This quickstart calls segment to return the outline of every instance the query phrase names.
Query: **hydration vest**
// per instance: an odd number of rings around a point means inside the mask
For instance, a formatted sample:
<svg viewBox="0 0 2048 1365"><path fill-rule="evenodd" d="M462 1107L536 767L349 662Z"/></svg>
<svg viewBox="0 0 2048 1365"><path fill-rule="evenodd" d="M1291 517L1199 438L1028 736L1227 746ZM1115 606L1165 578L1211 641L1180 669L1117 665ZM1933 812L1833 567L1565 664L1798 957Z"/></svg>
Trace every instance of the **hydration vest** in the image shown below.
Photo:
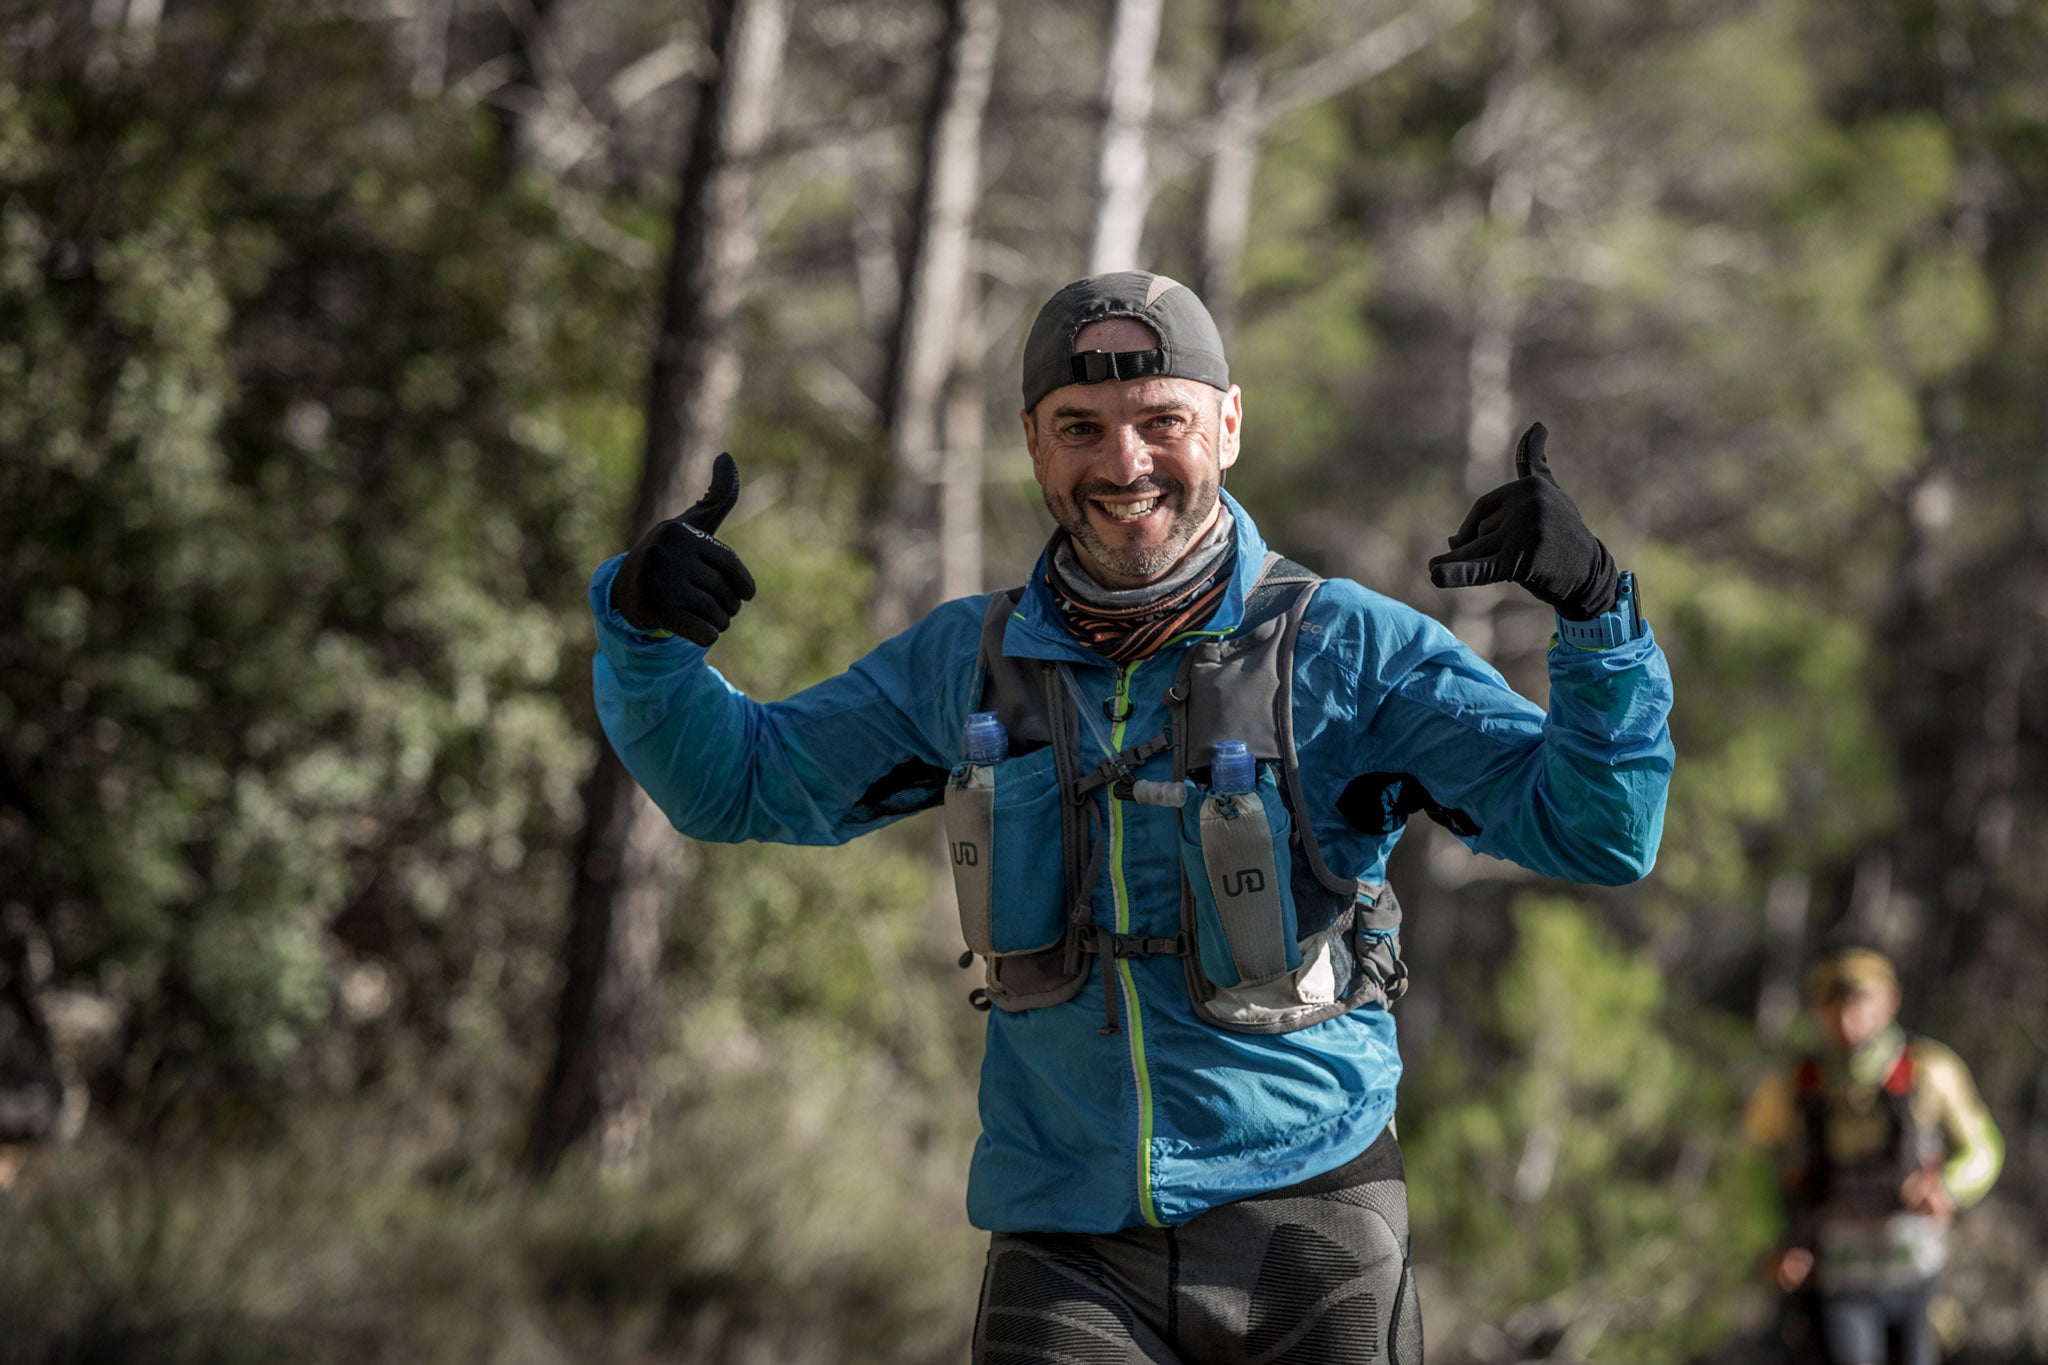
<svg viewBox="0 0 2048 1365"><path fill-rule="evenodd" d="M1886 1144L1853 1162L1837 1162L1827 1141L1835 1113L1820 1060L1810 1057L1801 1062L1795 1073L1795 1089L1804 1128L1805 1163L1790 1175L1787 1193L1794 1204L1807 1209L1831 1208L1880 1215L1898 1210L1905 1178L1937 1157L1914 1114L1912 1102L1918 1069L1910 1039L1890 1066L1879 1086L1878 1099L1887 1127Z"/></svg>
<svg viewBox="0 0 2048 1365"><path fill-rule="evenodd" d="M1391 888L1333 875L1306 816L1293 733L1293 655L1302 620L1321 578L1270 552L1236 633L1187 647L1164 698L1169 720L1165 731L1087 766L1078 755L1110 748L1066 663L1005 657L1001 641L1023 588L992 597L980 640L981 708L999 716L1013 755L993 764L961 763L946 786L945 819L967 956L985 962L985 985L972 996L978 1007L1017 1012L1064 1002L1079 993L1095 958L1180 956L1197 1016L1221 1028L1254 1034L1302 1029L1367 1004L1389 1005L1405 991L1408 978L1399 953L1400 908ZM1172 939L1113 933L1095 923L1094 893L1107 836L1093 794L1101 787L1114 799L1178 810L1181 835L1181 929ZM1247 793L1219 797L1204 780L1220 740L1244 740L1257 764L1256 785ZM1139 780L1135 771L1161 752L1172 755L1172 780ZM1117 992L1105 983L1106 1032L1117 1031ZM1046 850L1055 839L1061 851L1059 878L1048 877Z"/></svg>

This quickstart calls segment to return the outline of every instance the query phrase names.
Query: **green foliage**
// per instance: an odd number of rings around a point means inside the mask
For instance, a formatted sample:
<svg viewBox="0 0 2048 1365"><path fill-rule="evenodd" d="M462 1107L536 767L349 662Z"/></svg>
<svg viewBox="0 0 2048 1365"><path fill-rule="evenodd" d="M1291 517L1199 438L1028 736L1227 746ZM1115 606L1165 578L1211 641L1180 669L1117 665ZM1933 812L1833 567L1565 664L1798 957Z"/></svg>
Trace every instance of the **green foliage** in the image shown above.
<svg viewBox="0 0 2048 1365"><path fill-rule="evenodd" d="M0 458L0 530L10 618L0 660L8 722L0 746L6 896L35 910L67 975L115 998L137 1042L132 1069L159 1097L197 1078L275 1087L335 1012L337 920L382 921L349 947L426 970L408 1004L438 1016L458 997L475 927L451 912L457 902L522 873L530 843L562 839L589 747L556 696L564 653L583 632L576 578L611 513L573 450L530 413L613 379L592 318L628 282L578 248L552 214L516 188L493 190L467 128L386 108L352 63L368 36L352 26L311 20L277 25L264 80L190 122L177 78L100 93L60 84L8 98L0 159L27 168L0 208ZM332 140L328 156L294 162L278 146ZM274 136L242 137L253 118Z"/></svg>
<svg viewBox="0 0 2048 1365"><path fill-rule="evenodd" d="M162 1150L146 1163L130 1151L87 1142L31 1172L24 1190L0 1199L0 1316L10 1324L5 1358L238 1364L287 1359L319 1365L580 1359L778 1360L826 1365L911 1365L960 1359L970 1326L981 1239L958 1220L960 1119L870 1067L842 1071L801 1047L769 1066L693 1050L690 1102L662 1118L667 1140L652 1166L628 1181L570 1171L540 1191L517 1183L490 1152L442 1150L422 1160L423 1123L401 1111L302 1109L285 1140L259 1146Z"/></svg>
<svg viewBox="0 0 2048 1365"><path fill-rule="evenodd" d="M1247 391L1245 449L1255 456L1236 473L1249 495L1283 499L1292 478L1335 444L1361 419L1355 376L1372 367L1376 338L1361 322L1377 270L1372 245L1349 230L1343 211L1344 168L1350 156L1342 121L1326 109L1303 118L1291 136L1267 148L1262 163L1265 190L1255 203L1245 262L1246 317L1231 350L1232 377Z"/></svg>
<svg viewBox="0 0 2048 1365"><path fill-rule="evenodd" d="M1724 1328L1751 1257L1769 1239L1769 1205L1757 1203L1747 1160L1734 1149L1729 1116L1740 1101L1728 1078L1741 1074L1744 1036L1672 999L1655 967L1601 929L1584 908L1563 897L1527 894L1516 903L1517 946L1491 1001L1472 1001L1498 1057L1481 1058L1453 1051L1435 1061L1404 1108L1403 1136L1417 1239L1452 1276L1452 1301L1438 1310L1454 1320L1472 1312L1501 1322L1519 1350L1562 1359L1683 1362L1712 1323Z"/></svg>
<svg viewBox="0 0 2048 1365"><path fill-rule="evenodd" d="M1891 756L1866 689L1882 668L1861 625L1808 600L1801 584L1769 587L1724 571L1712 572L1679 552L1648 547L1638 556L1644 578L1662 589L1654 611L1659 638L1686 686L1672 725L1682 761L1675 771L1658 881L1694 906L1718 906L1725 915L1759 903L1768 878L1784 869L1839 858L1896 828L1900 813Z"/></svg>
<svg viewBox="0 0 2048 1365"><path fill-rule="evenodd" d="M0 925L27 924L49 982L112 1001L123 1021L91 1075L98 1128L12 1195L0 1219L0 1320L34 1321L43 1357L154 1360L957 1359L978 1264L954 1169L971 1141L974 1039L928 819L835 850L695 849L668 950L664 1136L638 1176L519 1191L503 1173L546 1049L589 728L587 572L614 551L639 472L645 360L660 280L589 245L665 250L679 86L633 114L591 94L661 37L654 22L585 6L565 69L593 100L563 124L612 142L571 169L509 157L487 7L460 5L446 94L413 95L413 16L382 25L339 6L172 6L146 44L93 29L122 7L74 2L0 26ZM1976 1062L2001 1121L2032 1112L2035 1076L2011 1029L2039 1031L2042 818L2040 371L2048 360L2048 26L2037 6L1832 1L1704 6L1563 0L1475 13L1381 76L1265 129L1232 365L1247 390L1247 456L1231 478L1277 546L1440 612L1420 568L1463 511L1477 383L1549 425L1563 482L1638 574L1677 680L1677 773L1657 874L1590 905L1476 883L1418 898L1415 915L1456 914L1443 1024L1407 1080L1402 1104L1434 1358L1688 1360L1726 1333L1770 1211L1731 1135L1769 958L1759 906L1774 882L1812 890L1811 933L1844 910L1849 866L1893 868L1870 912L1922 930L1911 997ZM829 7L796 28L800 65L761 182L768 205L736 450L748 490L727 530L762 590L712 661L753 696L785 696L866 650L871 517L887 447L868 408L881 364L876 205L903 185L933 15L891 4ZM1042 289L1073 271L1088 228L1098 10L1006 6L975 250L991 390L990 581L1013 581L1044 526L1016 444L1008 361ZM1164 34L1152 245L1170 272L1191 278L1215 34L1206 11ZM1267 92L1367 30L1357 6L1252 4ZM1508 608L1492 617L1501 666L1540 688L1515 641L1548 633Z"/></svg>

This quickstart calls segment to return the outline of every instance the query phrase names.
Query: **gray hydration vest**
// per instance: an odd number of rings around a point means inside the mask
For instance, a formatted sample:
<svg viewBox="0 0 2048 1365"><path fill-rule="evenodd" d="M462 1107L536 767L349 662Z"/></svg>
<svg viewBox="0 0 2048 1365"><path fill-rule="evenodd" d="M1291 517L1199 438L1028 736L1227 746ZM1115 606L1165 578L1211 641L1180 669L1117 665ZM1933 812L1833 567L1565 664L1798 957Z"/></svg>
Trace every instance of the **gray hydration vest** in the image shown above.
<svg viewBox="0 0 2048 1365"><path fill-rule="evenodd" d="M1339 877L1327 866L1307 817L1293 735L1293 655L1304 614L1322 579L1270 553L1235 634L1188 647L1165 698L1167 730L1089 767L1078 756L1107 747L1081 719L1085 702L1065 663L1005 657L1001 642L1022 588L992 597L980 641L981 708L999 715L1014 756L991 764L961 763L946 786L945 819L968 955L986 963L985 986L974 993L975 1004L1015 1012L1064 1002L1079 993L1095 957L1181 956L1196 1013L1218 1027L1253 1034L1302 1029L1366 1004L1391 1005L1408 984L1399 953L1400 908L1391 888ZM1094 792L1107 787L1111 799L1175 808L1181 821L1181 931L1171 939L1114 933L1095 924L1094 892L1107 839ZM1242 739L1257 762L1257 787L1246 795L1218 796L1201 780L1221 739ZM1135 771L1156 754L1172 753L1172 780L1138 780ZM1045 846L1057 837L1062 853L1059 885L1047 885ZM1116 1030L1116 991L1105 985L1106 1032Z"/></svg>

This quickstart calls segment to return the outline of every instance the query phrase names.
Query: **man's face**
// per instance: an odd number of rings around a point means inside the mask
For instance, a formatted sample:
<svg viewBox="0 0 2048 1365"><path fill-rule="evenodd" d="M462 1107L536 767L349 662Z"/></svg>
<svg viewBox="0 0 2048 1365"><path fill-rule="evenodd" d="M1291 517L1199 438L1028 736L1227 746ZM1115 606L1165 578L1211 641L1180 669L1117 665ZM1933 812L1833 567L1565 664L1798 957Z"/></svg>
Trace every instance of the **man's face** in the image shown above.
<svg viewBox="0 0 2048 1365"><path fill-rule="evenodd" d="M1218 517L1221 472L1237 461L1242 397L1234 386L1225 394L1202 382L1169 377L1147 379L1068 385L1054 390L1023 416L1027 444L1048 510L1070 536L1085 566L1105 587L1140 587L1165 576ZM1152 328L1136 319L1114 318L1091 323L1077 335L1075 351L1146 351L1159 345Z"/></svg>
<svg viewBox="0 0 2048 1365"><path fill-rule="evenodd" d="M1813 1008L1816 1021L1829 1044L1843 1053L1854 1052L1881 1032L1896 1016L1900 997L1896 988L1877 985L1865 985L1832 994Z"/></svg>

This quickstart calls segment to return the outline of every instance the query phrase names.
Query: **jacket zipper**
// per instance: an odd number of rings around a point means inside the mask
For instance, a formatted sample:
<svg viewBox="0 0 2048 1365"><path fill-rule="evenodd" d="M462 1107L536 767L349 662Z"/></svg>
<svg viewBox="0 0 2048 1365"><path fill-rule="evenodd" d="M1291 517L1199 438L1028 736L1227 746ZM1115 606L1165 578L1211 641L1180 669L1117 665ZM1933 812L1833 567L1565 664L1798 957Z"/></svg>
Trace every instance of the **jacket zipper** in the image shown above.
<svg viewBox="0 0 2048 1365"><path fill-rule="evenodd" d="M1150 1163L1150 1148L1154 1127L1154 1111L1136 981L1128 959L1112 957L1125 1003L1126 1029L1139 1105L1139 1128L1136 1155L1137 1192L1141 1214L1150 1226L1163 1226L1154 1204ZM1110 816L1112 890L1115 898L1115 921L1117 934L1130 933L1130 903L1124 865L1124 805L1112 789L1107 792ZM1142 660L1134 660L1118 672L1114 697L1114 726L1110 740L1116 752L1122 753L1129 714L1130 683Z"/></svg>

